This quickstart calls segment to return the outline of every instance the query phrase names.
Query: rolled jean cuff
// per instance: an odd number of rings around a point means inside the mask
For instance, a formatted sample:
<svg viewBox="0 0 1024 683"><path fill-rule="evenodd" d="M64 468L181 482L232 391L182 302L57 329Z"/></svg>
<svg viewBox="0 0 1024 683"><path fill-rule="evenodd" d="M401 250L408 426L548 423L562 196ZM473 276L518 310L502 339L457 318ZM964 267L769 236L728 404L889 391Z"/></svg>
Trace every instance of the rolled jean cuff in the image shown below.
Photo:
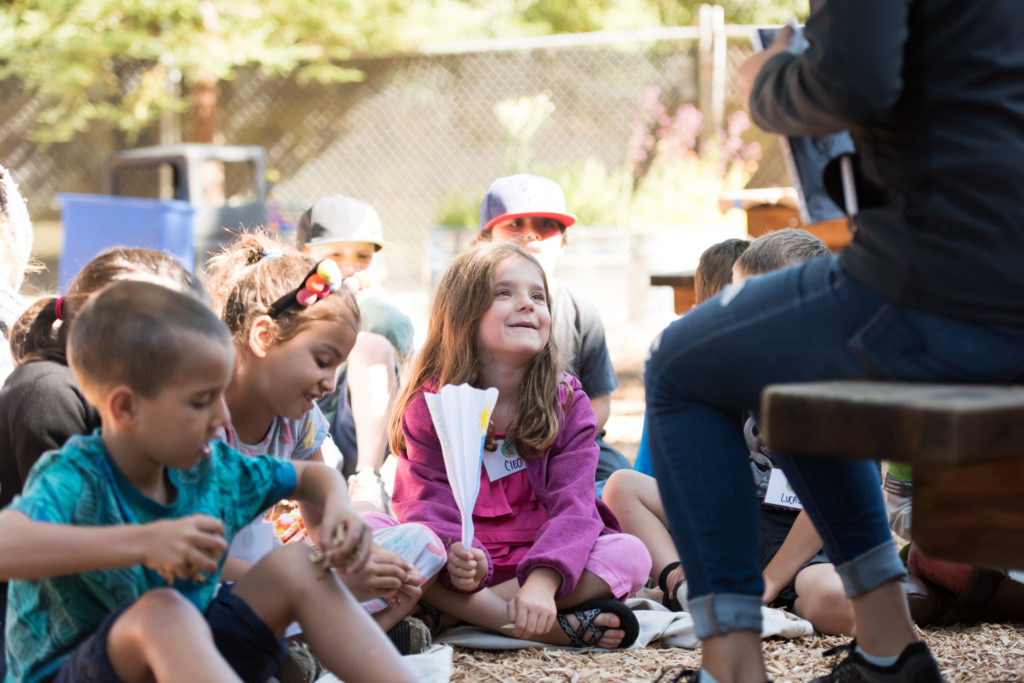
<svg viewBox="0 0 1024 683"><path fill-rule="evenodd" d="M740 594L709 594L687 600L687 608L694 620L696 636L702 639L742 630L751 630L760 633L762 629L762 606L760 596Z"/></svg>
<svg viewBox="0 0 1024 683"><path fill-rule="evenodd" d="M845 589L845 593L848 598L853 598L870 591L891 580L902 578L907 572L896 550L894 541L889 540L836 567Z"/></svg>

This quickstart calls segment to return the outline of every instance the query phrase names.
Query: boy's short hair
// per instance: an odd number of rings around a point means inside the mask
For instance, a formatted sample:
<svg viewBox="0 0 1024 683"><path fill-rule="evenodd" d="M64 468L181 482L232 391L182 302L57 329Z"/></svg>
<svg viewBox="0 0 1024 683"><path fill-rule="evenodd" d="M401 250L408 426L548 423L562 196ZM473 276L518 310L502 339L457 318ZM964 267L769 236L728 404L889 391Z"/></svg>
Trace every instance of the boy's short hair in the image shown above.
<svg viewBox="0 0 1024 683"><path fill-rule="evenodd" d="M392 244L383 239L381 223L378 213L370 204L354 198L339 195L319 199L299 218L296 228L297 247L301 248L323 244L358 242L373 243L376 251Z"/></svg>
<svg viewBox="0 0 1024 683"><path fill-rule="evenodd" d="M747 275L759 275L790 266L801 264L830 254L828 247L818 238L806 230L795 228L785 228L765 234L753 241L736 261L736 266Z"/></svg>
<svg viewBox="0 0 1024 683"><path fill-rule="evenodd" d="M78 314L69 337L69 364L82 387L111 387L122 383L145 397L155 396L179 369L185 359L195 352L196 336L220 341L229 348L233 348L230 334L221 320L205 305L193 297L150 282L122 281L111 285L92 297Z"/></svg>
<svg viewBox="0 0 1024 683"><path fill-rule="evenodd" d="M732 281L732 269L737 260L750 245L750 240L731 238L715 244L707 248L701 255L695 273L694 286L696 303L700 303L716 294Z"/></svg>

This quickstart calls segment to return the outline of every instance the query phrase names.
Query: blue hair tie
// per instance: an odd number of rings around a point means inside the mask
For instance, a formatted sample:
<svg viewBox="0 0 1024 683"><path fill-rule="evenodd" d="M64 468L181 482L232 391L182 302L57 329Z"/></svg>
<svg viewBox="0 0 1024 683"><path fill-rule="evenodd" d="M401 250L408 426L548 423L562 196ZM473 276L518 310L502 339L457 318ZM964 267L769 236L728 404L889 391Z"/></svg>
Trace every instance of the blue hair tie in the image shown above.
<svg viewBox="0 0 1024 683"><path fill-rule="evenodd" d="M283 253L279 250L269 250L264 252L263 256L263 260L283 258Z"/></svg>

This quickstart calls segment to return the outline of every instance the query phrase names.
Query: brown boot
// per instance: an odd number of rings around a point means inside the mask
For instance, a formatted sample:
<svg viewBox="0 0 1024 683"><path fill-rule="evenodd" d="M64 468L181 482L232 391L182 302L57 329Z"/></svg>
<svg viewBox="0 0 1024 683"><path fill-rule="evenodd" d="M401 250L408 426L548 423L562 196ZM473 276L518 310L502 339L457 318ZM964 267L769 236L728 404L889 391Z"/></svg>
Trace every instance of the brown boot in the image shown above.
<svg viewBox="0 0 1024 683"><path fill-rule="evenodd" d="M949 612L952 596L949 591L922 578L912 575L906 575L903 580L904 593L907 599L909 610L914 623L919 626L923 626L937 623Z"/></svg>

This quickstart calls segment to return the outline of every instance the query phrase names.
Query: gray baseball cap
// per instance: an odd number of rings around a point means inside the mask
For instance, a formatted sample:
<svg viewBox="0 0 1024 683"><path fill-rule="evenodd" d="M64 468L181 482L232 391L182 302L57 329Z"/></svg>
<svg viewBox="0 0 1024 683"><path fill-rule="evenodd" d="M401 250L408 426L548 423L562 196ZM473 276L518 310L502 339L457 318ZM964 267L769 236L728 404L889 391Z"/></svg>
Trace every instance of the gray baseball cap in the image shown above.
<svg viewBox="0 0 1024 683"><path fill-rule="evenodd" d="M297 245L302 247L339 242L362 242L373 243L378 251L385 246L389 246L393 243L384 240L379 216L376 210L366 202L346 196L336 195L319 199L299 219L297 225Z"/></svg>

